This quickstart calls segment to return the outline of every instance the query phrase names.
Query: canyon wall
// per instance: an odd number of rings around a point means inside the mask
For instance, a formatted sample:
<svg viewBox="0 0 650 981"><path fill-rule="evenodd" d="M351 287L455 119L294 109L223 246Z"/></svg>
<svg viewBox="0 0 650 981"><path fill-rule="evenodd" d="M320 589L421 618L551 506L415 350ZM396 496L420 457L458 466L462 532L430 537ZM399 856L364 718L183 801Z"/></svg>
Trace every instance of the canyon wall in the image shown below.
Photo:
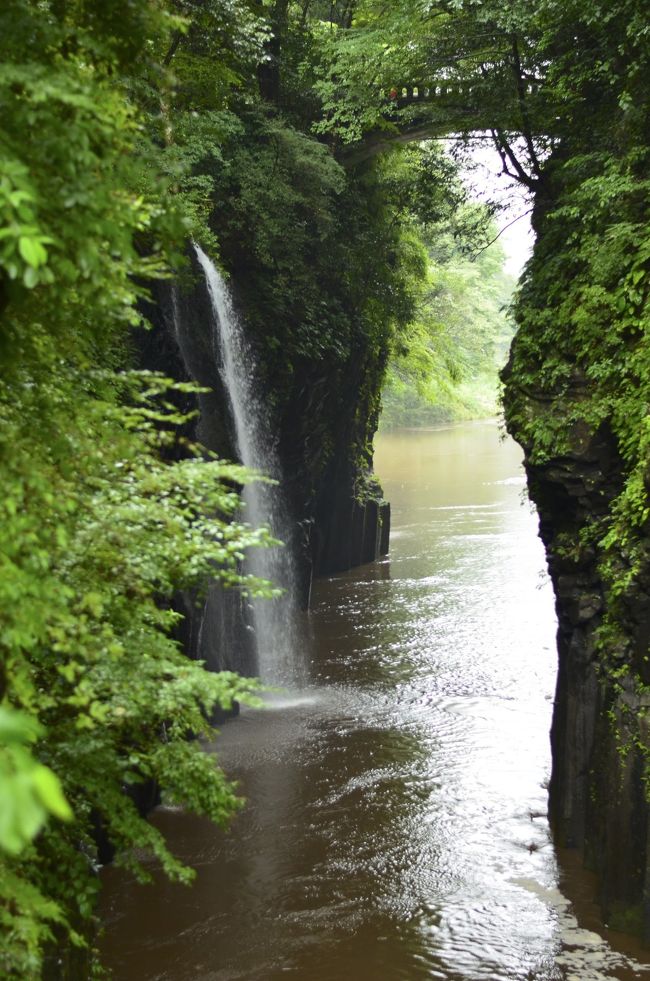
<svg viewBox="0 0 650 981"><path fill-rule="evenodd" d="M301 606L308 606L312 576L332 574L376 559L387 552L391 511L372 472L372 441L378 418L377 368L361 340L346 362L332 367L321 359L302 358L282 380L282 389L278 392L263 361L264 351L258 343L251 369L259 378L262 398L268 402L272 430L283 475L283 491L295 529L294 546ZM195 395L178 395L179 409L196 413L185 434L224 458L238 458L218 349L214 341L214 320L204 276L193 254L188 257L190 268L182 283L157 283L145 311L151 329L138 331L134 339L138 364L182 382L191 381L207 390ZM175 603L184 616L177 635L189 655L204 660L211 670L235 670L243 674L255 674L256 666L250 632L245 629L245 603L239 592L212 586L205 602L198 604L192 595L178 594ZM232 284L245 321L245 293Z"/></svg>
<svg viewBox="0 0 650 981"><path fill-rule="evenodd" d="M567 147L548 162L535 204L536 246L523 278L515 309L519 327L504 374L507 429L523 446L530 493L540 514L540 530L556 595L559 666L552 727L551 821L558 845L580 850L586 866L596 871L604 919L610 926L650 936L649 810L647 801L650 607L650 530L647 507L647 336L642 327L648 291L634 286L645 280L647 260L639 245L644 214L631 185L615 199L600 193L606 187L601 159L575 165L576 148Z"/></svg>

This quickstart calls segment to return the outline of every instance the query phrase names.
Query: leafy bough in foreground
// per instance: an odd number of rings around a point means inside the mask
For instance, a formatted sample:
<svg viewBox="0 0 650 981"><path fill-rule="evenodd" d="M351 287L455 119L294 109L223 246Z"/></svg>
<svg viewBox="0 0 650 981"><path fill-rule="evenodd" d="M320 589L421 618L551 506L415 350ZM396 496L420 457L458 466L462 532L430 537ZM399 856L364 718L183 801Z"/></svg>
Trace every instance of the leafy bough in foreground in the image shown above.
<svg viewBox="0 0 650 981"><path fill-rule="evenodd" d="M44 953L52 941L83 947L89 934L97 891L95 834L98 824L117 850L117 860L143 881L149 877L140 857L153 855L169 876L188 883L194 874L170 853L160 833L142 817L125 789L148 780L160 784L167 800L223 825L240 804L234 789L198 738L213 733L208 720L216 704L228 710L234 699L254 701L255 682L230 673L212 674L184 655L172 634L180 619L170 600L180 588L200 596L214 580L256 595L274 596L272 585L239 573L245 550L273 542L266 529L253 529L237 519L240 484L256 476L185 444L184 458L169 463L159 451L178 440L178 427L188 419L169 402L173 383L151 373L76 375L63 367L43 388L23 379L21 403L2 399L0 453L4 491L0 511L5 530L0 558L0 641L3 667L0 690L7 714L0 754L3 793L21 788L8 824L0 822L0 976L27 979L41 977ZM37 408L28 403L45 398L52 411L39 430L29 425Z"/></svg>

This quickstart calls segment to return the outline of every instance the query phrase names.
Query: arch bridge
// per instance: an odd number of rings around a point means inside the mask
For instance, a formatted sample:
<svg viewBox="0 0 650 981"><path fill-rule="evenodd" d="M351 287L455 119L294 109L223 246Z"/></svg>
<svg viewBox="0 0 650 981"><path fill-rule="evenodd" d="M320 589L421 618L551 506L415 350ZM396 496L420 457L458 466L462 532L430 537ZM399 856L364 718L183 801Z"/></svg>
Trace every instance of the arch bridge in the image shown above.
<svg viewBox="0 0 650 981"><path fill-rule="evenodd" d="M491 72L489 76L464 82L442 79L429 82L399 82L382 91L384 103L384 124L364 136L363 140L346 148L341 154L345 161L353 165L371 158L396 144L429 139L443 139L459 133L486 133L494 141L502 157L504 171L532 188L539 177L539 163L534 140L547 134L535 130L532 120L544 118L543 95L539 82L521 79L513 86L512 77L502 79L502 84L495 84L495 73ZM514 154L511 144L519 138L526 145L527 167L522 166Z"/></svg>

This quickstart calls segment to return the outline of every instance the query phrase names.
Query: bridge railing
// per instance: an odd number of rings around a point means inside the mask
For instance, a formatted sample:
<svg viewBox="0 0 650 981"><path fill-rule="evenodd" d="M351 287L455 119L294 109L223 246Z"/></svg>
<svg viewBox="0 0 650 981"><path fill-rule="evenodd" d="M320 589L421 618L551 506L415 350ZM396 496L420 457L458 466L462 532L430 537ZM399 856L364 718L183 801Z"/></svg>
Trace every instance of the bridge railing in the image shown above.
<svg viewBox="0 0 650 981"><path fill-rule="evenodd" d="M383 93L386 99L401 108L414 103L439 101L444 102L451 102L470 99L475 95L479 94L480 86L465 84L456 84L443 81L434 83L402 84L395 85ZM539 86L528 83L525 90L527 95L535 95L539 89Z"/></svg>

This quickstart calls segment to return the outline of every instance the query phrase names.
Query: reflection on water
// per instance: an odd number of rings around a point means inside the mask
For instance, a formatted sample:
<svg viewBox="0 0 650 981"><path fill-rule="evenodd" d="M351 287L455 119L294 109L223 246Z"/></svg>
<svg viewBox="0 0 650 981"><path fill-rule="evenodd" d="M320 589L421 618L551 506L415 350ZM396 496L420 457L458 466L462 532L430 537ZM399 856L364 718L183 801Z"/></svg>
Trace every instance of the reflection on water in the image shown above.
<svg viewBox="0 0 650 981"><path fill-rule="evenodd" d="M123 981L272 981L289 976L304 981L417 981L421 979L539 981L639 978L646 968L609 948L597 933L579 927L558 887L558 870L545 819L549 753L548 734L555 669L553 604L534 516L525 500L519 448L500 439L494 424L467 424L440 430L387 434L378 441L376 467L394 509L390 559L316 584L310 621L312 683L307 690L270 697L267 710L249 711L225 725L215 747L228 773L237 778L249 804L225 835L199 819L162 808L153 817L179 855L199 870L196 884L188 890L156 878L153 886L139 887L117 869L104 870L105 959Z"/></svg>

